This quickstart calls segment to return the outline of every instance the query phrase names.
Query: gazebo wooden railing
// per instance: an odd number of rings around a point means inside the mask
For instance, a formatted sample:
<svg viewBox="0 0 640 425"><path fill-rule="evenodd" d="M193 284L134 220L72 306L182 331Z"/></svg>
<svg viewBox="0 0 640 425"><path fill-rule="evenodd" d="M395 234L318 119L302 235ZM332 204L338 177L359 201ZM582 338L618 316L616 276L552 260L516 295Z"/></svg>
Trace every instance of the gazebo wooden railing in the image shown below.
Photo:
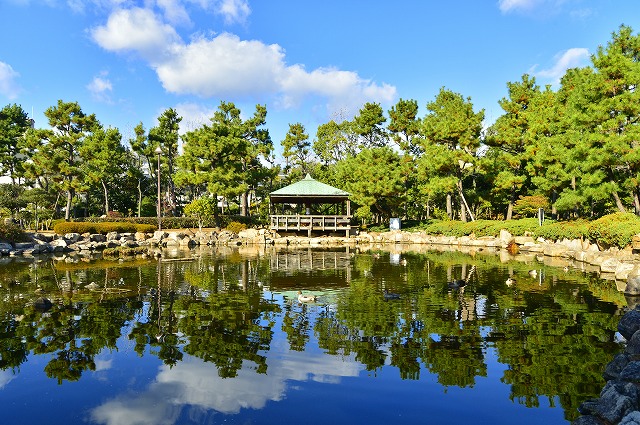
<svg viewBox="0 0 640 425"><path fill-rule="evenodd" d="M270 215L271 223L270 229L278 231L296 231L307 230L310 237L312 231L345 231L347 236L351 228L349 215Z"/></svg>

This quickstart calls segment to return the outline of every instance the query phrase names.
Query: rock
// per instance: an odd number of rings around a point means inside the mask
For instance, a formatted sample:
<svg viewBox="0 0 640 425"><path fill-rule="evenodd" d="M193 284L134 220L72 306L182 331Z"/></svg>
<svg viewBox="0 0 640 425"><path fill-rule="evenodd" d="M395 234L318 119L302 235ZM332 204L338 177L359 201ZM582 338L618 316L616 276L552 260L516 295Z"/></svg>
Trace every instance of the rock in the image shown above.
<svg viewBox="0 0 640 425"><path fill-rule="evenodd" d="M257 236L258 236L259 233L257 229L244 229L246 230L241 230L238 234L239 238L248 239L252 239Z"/></svg>
<svg viewBox="0 0 640 425"><path fill-rule="evenodd" d="M628 341L632 338L632 337L640 328L640 309L637 308L624 314L620 320L617 328L621 335Z"/></svg>
<svg viewBox="0 0 640 425"><path fill-rule="evenodd" d="M630 361L624 368L620 373L619 378L621 381L636 383L640 382L640 361Z"/></svg>
<svg viewBox="0 0 640 425"><path fill-rule="evenodd" d="M600 395L600 399L594 399L583 402L578 409L581 414L595 416L609 423L617 423L621 421L623 417L635 410L635 406L637 401L637 389L634 384L612 381L608 381Z"/></svg>
<svg viewBox="0 0 640 425"><path fill-rule="evenodd" d="M632 238L631 245L632 249L636 250L640 250L640 235L634 235Z"/></svg>
<svg viewBox="0 0 640 425"><path fill-rule="evenodd" d="M607 257L609 258L604 258L600 265L601 272L606 273L615 273L617 269L620 264L620 262L617 258L611 257Z"/></svg>
<svg viewBox="0 0 640 425"><path fill-rule="evenodd" d="M89 236L89 240L93 242L106 242L107 240L107 239L106 235L98 234L92 234Z"/></svg>
<svg viewBox="0 0 640 425"><path fill-rule="evenodd" d="M628 273L627 280L626 288L624 290L624 294L635 295L640 295L640 264L634 266L634 268Z"/></svg>
<svg viewBox="0 0 640 425"><path fill-rule="evenodd" d="M507 246L509 242L513 239L513 237L511 233L504 229L502 229L499 234L499 238L502 245L503 246Z"/></svg>
<svg viewBox="0 0 640 425"><path fill-rule="evenodd" d="M638 411L633 411L627 415L621 420L620 425L640 425L640 412Z"/></svg>
<svg viewBox="0 0 640 425"><path fill-rule="evenodd" d="M80 240L81 239L81 235L77 233L67 233L62 237L70 243L74 243Z"/></svg>
<svg viewBox="0 0 640 425"><path fill-rule="evenodd" d="M529 236L517 236L514 238L514 242L519 246L527 244L535 244L535 241L533 237Z"/></svg>
<svg viewBox="0 0 640 425"><path fill-rule="evenodd" d="M640 331L636 330L633 334L630 339L627 340L627 344L625 348L624 353L632 356L636 356L640 354Z"/></svg>
<svg viewBox="0 0 640 425"><path fill-rule="evenodd" d="M592 415L588 415L584 416L581 416L572 422L572 425L606 425L603 421L596 417Z"/></svg>
<svg viewBox="0 0 640 425"><path fill-rule="evenodd" d="M630 360L628 355L622 353L615 356L613 360L606 366L603 376L605 380L618 380L620 373L628 364Z"/></svg>
<svg viewBox="0 0 640 425"><path fill-rule="evenodd" d="M626 280L631 272L635 267L635 265L631 263L621 262L618 266L615 271L615 276L616 280Z"/></svg>

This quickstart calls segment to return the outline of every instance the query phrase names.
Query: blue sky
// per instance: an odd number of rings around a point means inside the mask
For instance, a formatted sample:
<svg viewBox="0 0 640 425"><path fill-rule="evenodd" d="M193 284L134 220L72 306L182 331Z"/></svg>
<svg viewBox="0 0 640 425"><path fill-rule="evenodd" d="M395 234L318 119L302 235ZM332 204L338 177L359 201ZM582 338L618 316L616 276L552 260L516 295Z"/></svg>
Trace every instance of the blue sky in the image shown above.
<svg viewBox="0 0 640 425"><path fill-rule="evenodd" d="M158 115L171 106L183 117L183 132L205 124L222 100L236 103L247 117L258 103L268 105L267 126L277 147L291 123L302 122L313 140L318 125L334 118L350 118L367 102L379 102L386 111L401 98L418 100L421 117L442 86L470 98L476 110L485 109L488 124L501 114L497 101L506 95L506 82L519 80L525 72L535 76L539 85L556 84L567 67L586 66L599 45L605 45L622 23L640 32L640 0L398 0L392 1L335 0L313 1L287 0L0 0L0 106L18 102L36 121L36 127L47 128L43 111L61 100L78 102L86 113L94 113L105 126L118 127L127 141L135 125L142 121L146 129L156 125Z"/></svg>

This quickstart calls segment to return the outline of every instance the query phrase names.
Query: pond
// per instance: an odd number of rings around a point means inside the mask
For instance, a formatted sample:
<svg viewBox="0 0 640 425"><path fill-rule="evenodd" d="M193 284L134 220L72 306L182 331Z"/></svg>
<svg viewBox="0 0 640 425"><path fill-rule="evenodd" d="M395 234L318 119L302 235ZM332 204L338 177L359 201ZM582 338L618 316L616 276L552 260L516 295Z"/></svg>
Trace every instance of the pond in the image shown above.
<svg viewBox="0 0 640 425"><path fill-rule="evenodd" d="M597 397L604 384L601 372L623 346L615 327L628 304L613 284L579 270L550 267L539 261L511 261L493 253L462 254L425 247L395 251L397 247L316 249L290 249L260 246L163 252L162 259L141 258L119 261L74 257L0 260L0 399L3 424L88 424L131 425L331 423L408 424L424 423L565 424L578 417L577 408L585 399ZM299 302L297 292L318 297L314 302Z"/></svg>

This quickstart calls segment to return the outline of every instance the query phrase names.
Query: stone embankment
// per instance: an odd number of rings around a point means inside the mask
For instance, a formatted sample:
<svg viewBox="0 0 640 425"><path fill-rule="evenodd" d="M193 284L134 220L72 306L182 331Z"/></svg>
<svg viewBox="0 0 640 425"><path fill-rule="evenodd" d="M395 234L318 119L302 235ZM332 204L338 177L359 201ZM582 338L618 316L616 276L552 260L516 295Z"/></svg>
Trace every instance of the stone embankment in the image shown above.
<svg viewBox="0 0 640 425"><path fill-rule="evenodd" d="M581 416L572 422L572 425L640 425L640 307L636 307L622 317L618 325L618 331L627 341L627 345L623 353L618 354L606 367L603 376L607 382L600 394L600 398L584 401L578 409Z"/></svg>
<svg viewBox="0 0 640 425"><path fill-rule="evenodd" d="M256 244L268 244L284 246L308 246L315 247L343 245L406 245L429 245L444 246L452 249L481 251L486 250L503 251L509 247L523 254L556 260L558 265L588 266L589 271L599 273L602 278L626 283L618 287L629 295L640 295L640 256L633 247L640 248L640 237L630 246L625 249L610 248L606 249L588 241L578 240L547 241L541 238L535 239L529 236L514 236L503 230L498 237L456 237L428 235L422 232L393 231L377 233L362 232L349 238L333 236L307 237L288 235L281 235L266 229L247 229L236 234L225 230L197 231L157 231L153 233L110 233L106 235L70 233L62 236L34 234L31 242L14 244L0 243L0 255L15 256L73 252L84 253L100 252L108 248L164 247L173 248L189 248L197 246L234 246Z"/></svg>

